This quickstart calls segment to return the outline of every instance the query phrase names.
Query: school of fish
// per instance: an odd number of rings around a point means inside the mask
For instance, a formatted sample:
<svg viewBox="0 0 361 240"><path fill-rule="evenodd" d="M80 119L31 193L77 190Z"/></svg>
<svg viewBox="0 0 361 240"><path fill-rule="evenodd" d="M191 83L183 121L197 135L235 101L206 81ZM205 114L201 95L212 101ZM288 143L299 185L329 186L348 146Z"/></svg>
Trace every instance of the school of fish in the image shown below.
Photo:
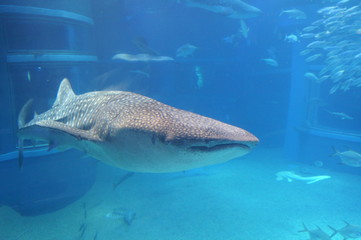
<svg viewBox="0 0 361 240"><path fill-rule="evenodd" d="M361 87L361 68L359 67L361 63L361 3L356 1L343 0L339 0L331 6L325 7L318 10L318 13L321 17L310 25L304 28L300 37L304 40L310 41L304 50L300 54L304 56L306 62L324 63L318 73L307 73L307 77L312 79L319 83L327 81L332 83L328 94L332 94L339 90L347 91L354 87Z"/></svg>

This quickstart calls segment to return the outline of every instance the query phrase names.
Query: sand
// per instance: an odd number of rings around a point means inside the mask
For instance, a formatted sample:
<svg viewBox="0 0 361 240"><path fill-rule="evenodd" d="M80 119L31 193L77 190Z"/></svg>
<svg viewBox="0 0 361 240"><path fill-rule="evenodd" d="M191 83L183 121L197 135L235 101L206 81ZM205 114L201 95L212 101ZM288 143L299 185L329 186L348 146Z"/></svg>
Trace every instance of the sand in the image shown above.
<svg viewBox="0 0 361 240"><path fill-rule="evenodd" d="M63 209L52 213L34 217L22 217L6 206L0 207L0 240L70 240L74 239L105 240L119 239L134 240L239 240L296 240L309 239L308 234L300 231L304 222L311 230L319 226L329 234L333 233L326 225L340 228L344 226L343 220L360 225L361 203L360 176L330 171L326 169L287 162L278 149L258 149L242 158L233 160L227 163L181 173L163 174L144 174L136 173L113 190L113 185L127 172L99 163L97 180L92 189L82 198ZM309 184L298 181L291 182L283 181L276 181L275 173L283 170L295 170L314 175L331 175L331 179ZM131 225L127 225L121 218L106 218L107 214L112 212L114 208L125 208L135 212L136 216ZM83 223L87 228L82 236L79 229ZM84 216L84 202L87 209L86 220ZM339 234L331 239L343 239Z"/></svg>

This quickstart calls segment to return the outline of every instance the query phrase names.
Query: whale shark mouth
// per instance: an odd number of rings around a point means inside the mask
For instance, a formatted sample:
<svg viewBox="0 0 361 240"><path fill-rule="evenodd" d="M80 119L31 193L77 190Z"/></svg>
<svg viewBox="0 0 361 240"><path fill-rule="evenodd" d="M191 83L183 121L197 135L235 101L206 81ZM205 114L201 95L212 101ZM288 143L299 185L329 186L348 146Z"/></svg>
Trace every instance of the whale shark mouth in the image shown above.
<svg viewBox="0 0 361 240"><path fill-rule="evenodd" d="M219 144L212 146L192 146L187 149L191 151L206 152L211 152L224 150L234 148L240 148L244 150L248 151L252 148L251 147L245 144L239 143L228 143L224 144Z"/></svg>

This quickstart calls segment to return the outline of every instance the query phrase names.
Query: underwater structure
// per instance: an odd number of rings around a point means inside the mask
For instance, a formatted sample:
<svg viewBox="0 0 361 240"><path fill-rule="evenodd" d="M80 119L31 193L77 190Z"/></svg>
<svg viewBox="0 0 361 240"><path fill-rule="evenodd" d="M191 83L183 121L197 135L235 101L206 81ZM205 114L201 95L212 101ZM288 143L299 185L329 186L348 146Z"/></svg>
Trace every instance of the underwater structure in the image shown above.
<svg viewBox="0 0 361 240"><path fill-rule="evenodd" d="M37 2L13 1L2 1L0 8L0 70L1 84L0 103L2 111L0 122L1 127L0 164L0 182L9 182L13 184L2 184L0 188L0 203L11 207L23 215L36 215L61 208L78 198L87 191L94 182L95 174L95 162L80 158L78 162L74 160L80 157L78 153L74 152L57 153L53 151L48 151L48 147L28 142L25 146L26 168L21 172L15 166L17 161L16 116L22 105L28 98L44 99L46 104L50 97L52 85L62 75L72 76L76 79L86 79L92 76L93 65L98 61L94 53L93 28L93 21L90 14L88 1ZM87 173L79 174L79 170L87 168ZM38 90L39 95L33 96L33 92ZM53 35L53 41L49 41L49 35Z"/></svg>
<svg viewBox="0 0 361 240"><path fill-rule="evenodd" d="M2 111L0 121L0 182L12 182L0 186L0 205L7 205L22 215L37 215L58 210L77 200L87 192L95 182L97 160L84 158L84 154L74 150L59 153L50 146L24 141L25 158L23 170L19 171L18 158L17 119L23 105L32 97L38 104L35 113L42 113L51 108L54 101L59 82L65 77L71 79L75 92L80 94L93 91L98 87L91 86L89 79L95 79L99 65L107 65L103 73L104 81L98 81L101 90L109 79L123 74L125 80L136 79L141 87L149 86L156 98L171 105L176 102L179 108L202 109L202 114L231 123L252 126L260 140L260 147L281 145L282 151L290 162L299 162L346 172L358 173L359 169L340 165L329 157L337 150L359 149L361 138L360 114L355 106L360 103L360 86L361 73L356 70L361 58L357 49L361 30L352 28L353 24L359 26L358 9L345 5L341 8L348 8L349 19L342 19L348 27L335 26L326 20L341 11L339 7L324 9L313 18L321 24L316 29L314 24L301 28L307 20L304 13L294 9L285 10L271 2L261 4L262 12L277 9L269 15L259 12L251 20L239 13L235 22L227 22L234 19L234 15L225 15L230 9L219 6L197 5L190 7L175 0L172 6L176 14L154 7L149 3L132 6L131 1L121 1L120 8L107 10L115 15L98 14L107 20L96 27L91 8L95 1L86 0L72 1L0 1L0 107ZM300 8L311 9L321 8L323 4L305 1ZM194 18L180 19L176 10L180 8L188 14L193 14ZM218 32L209 34L201 31L206 27L221 26ZM180 21L175 26L167 25L164 17L172 23L173 18ZM102 35L101 40L97 44L95 34ZM191 28L203 21L201 29ZM270 130L275 130L269 138L265 137ZM276 31L280 31L278 40L274 35ZM189 41L189 35L195 35L193 41ZM165 22L166 27L155 28ZM129 9L120 9L129 3ZM264 19L271 16L275 18L270 21ZM276 30L268 24L277 24ZM26 123L34 117L27 116ZM106 22L114 25L104 27ZM147 35L148 42L142 34ZM124 26L124 33L120 30Z"/></svg>

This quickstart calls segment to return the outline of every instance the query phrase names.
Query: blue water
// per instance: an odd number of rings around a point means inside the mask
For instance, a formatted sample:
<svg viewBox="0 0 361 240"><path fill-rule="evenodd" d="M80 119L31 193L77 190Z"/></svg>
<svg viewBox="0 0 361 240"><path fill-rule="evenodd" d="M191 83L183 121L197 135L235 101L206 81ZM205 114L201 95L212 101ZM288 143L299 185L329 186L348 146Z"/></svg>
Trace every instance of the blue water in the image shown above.
<svg viewBox="0 0 361 240"><path fill-rule="evenodd" d="M348 34L336 37L336 42L347 41L347 46L359 46L331 69L342 66L322 83L304 77L305 72L317 73L327 65L325 48L312 50L325 56L309 63L299 54L314 40L302 37L303 29L317 20L327 18L316 12L321 8L336 5L338 1L270 1L250 0L246 2L262 10L259 16L243 20L249 29L247 38L239 33L240 21L203 9L186 6L183 1L159 0L85 1L49 3L0 2L1 45L0 74L2 78L0 105L3 112L0 119L0 240L63 239L253 239L318 239L311 236L318 225L329 237L333 232L328 225L339 229L346 225L343 220L356 225L355 233L360 234L360 168L342 164L334 149L342 152L351 150L361 154L361 89L356 82L361 76L358 69L361 31L355 17L351 16L338 27L356 24ZM77 95L90 91L117 90L136 92L172 106L219 120L245 129L259 138L261 142L247 155L222 164L178 173L153 174L137 173L123 179L127 172L104 164L75 150L61 152L28 142L22 172L17 166L17 116L21 108L30 97L34 99L34 112L41 113L51 108L56 96L59 84L64 77L69 79ZM135 62L111 58L117 53L137 54L151 52L175 59L162 62ZM309 184L303 181L276 181L276 172L291 171L303 177L326 175L332 178ZM194 53L186 57L176 57L176 50L186 43L196 46ZM280 12L296 8L307 15L307 19L295 19ZM348 88L329 93L333 86L350 78L355 83ZM353 12L360 11L359 1L351 0L338 6L345 9L358 6ZM125 209L128 214L108 217L119 208ZM287 42L284 37L295 34L299 41ZM277 61L277 67L265 63L264 58ZM331 239L344 239L339 232ZM303 233L304 225L310 230Z"/></svg>

